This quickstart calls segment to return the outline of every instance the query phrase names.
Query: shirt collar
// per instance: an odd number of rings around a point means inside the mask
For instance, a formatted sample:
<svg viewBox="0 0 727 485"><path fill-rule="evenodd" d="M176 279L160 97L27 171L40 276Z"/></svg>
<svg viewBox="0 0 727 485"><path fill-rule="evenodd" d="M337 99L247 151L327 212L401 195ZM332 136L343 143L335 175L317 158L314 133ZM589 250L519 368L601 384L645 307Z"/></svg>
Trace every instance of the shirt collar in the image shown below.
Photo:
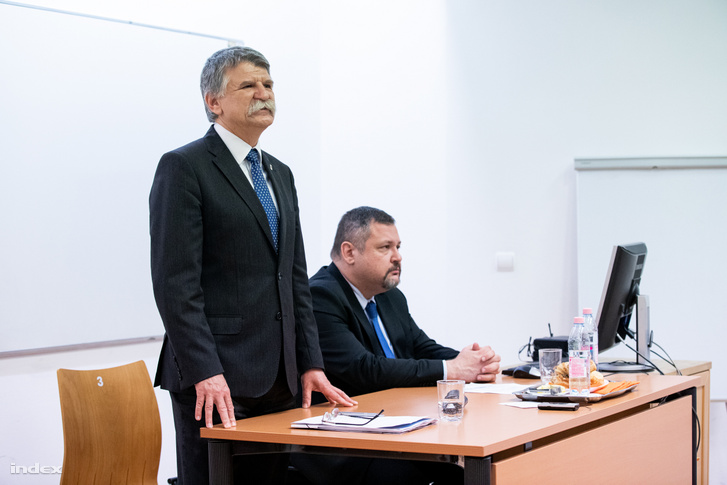
<svg viewBox="0 0 727 485"><path fill-rule="evenodd" d="M218 123L214 123L214 128L227 147L228 148L238 164L241 165L245 162L245 157L249 154L250 150L254 148L258 153L259 160L262 160L260 145L259 142L256 147L253 147Z"/></svg>
<svg viewBox="0 0 727 485"><path fill-rule="evenodd" d="M346 281L352 289L359 303L364 310L365 311L367 304L372 301L375 301L373 297L369 300L365 298L361 291L342 275Z"/></svg>

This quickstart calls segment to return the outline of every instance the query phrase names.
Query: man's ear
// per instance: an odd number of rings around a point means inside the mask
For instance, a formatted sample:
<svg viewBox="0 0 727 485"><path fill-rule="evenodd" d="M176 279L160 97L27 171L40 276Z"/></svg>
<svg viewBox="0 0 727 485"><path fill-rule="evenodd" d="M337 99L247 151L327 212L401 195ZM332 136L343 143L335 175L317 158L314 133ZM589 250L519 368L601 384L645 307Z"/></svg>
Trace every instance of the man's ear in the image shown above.
<svg viewBox="0 0 727 485"><path fill-rule="evenodd" d="M204 99L206 104L209 110L215 114L219 116L222 112L221 107L219 103L219 98L211 93L206 93Z"/></svg>
<svg viewBox="0 0 727 485"><path fill-rule="evenodd" d="M349 265L353 265L355 261L354 253L355 249L354 245L348 241L344 241L341 245L341 259Z"/></svg>

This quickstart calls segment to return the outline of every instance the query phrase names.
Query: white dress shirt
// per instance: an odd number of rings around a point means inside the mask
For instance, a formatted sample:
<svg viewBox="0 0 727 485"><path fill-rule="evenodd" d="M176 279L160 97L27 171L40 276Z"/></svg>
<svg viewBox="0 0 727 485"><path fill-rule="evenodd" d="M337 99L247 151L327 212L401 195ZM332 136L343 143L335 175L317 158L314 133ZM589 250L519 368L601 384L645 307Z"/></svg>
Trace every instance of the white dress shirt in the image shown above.
<svg viewBox="0 0 727 485"><path fill-rule="evenodd" d="M251 172L250 163L246 158L251 149L255 149L258 153L259 160L263 163L262 155L259 142L256 147L252 147L244 141L216 122L214 125L216 131L223 141L240 167L253 188L254 188ZM273 188L266 169L263 169L263 174L276 210L279 214L279 209Z"/></svg>

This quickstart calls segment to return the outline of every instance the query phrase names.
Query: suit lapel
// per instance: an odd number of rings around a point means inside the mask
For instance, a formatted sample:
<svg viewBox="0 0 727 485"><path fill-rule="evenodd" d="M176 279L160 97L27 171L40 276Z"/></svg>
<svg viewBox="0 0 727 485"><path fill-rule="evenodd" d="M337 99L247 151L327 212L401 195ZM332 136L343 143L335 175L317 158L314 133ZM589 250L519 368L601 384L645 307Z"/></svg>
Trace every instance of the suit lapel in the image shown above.
<svg viewBox="0 0 727 485"><path fill-rule="evenodd" d="M264 170L266 170L271 183L278 207L279 221L279 252L283 252L283 248L288 247L288 237L295 234L295 219L289 216L295 213L292 204L292 198L289 194L289 189L282 179L282 173L280 169L276 167L270 155L262 151L262 163ZM270 240L272 245L272 234L270 234ZM293 243L291 242L291 248Z"/></svg>
<svg viewBox="0 0 727 485"><path fill-rule="evenodd" d="M376 355L385 356L372 325L369 320L364 310L361 306L350 285L337 268L333 262L329 267L330 271L336 279L343 290L356 318L359 327L362 333L366 335L370 343L370 348Z"/></svg>
<svg viewBox="0 0 727 485"><path fill-rule="evenodd" d="M212 156L212 161L220 170L243 200L256 219L260 227L266 235L271 246L273 246L272 235L266 214L254 189L227 147L217 133L214 126L210 128L205 136L205 141L209 152Z"/></svg>

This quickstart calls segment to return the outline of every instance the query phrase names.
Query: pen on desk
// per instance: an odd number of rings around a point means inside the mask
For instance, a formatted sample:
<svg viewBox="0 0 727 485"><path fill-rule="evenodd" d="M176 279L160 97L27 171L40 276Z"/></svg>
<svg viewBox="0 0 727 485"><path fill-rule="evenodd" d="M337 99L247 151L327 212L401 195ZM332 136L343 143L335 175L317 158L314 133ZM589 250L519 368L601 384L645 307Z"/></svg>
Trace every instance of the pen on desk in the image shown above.
<svg viewBox="0 0 727 485"><path fill-rule="evenodd" d="M550 337L553 337L552 328L551 330L551 325L549 322L548 325Z"/></svg>

